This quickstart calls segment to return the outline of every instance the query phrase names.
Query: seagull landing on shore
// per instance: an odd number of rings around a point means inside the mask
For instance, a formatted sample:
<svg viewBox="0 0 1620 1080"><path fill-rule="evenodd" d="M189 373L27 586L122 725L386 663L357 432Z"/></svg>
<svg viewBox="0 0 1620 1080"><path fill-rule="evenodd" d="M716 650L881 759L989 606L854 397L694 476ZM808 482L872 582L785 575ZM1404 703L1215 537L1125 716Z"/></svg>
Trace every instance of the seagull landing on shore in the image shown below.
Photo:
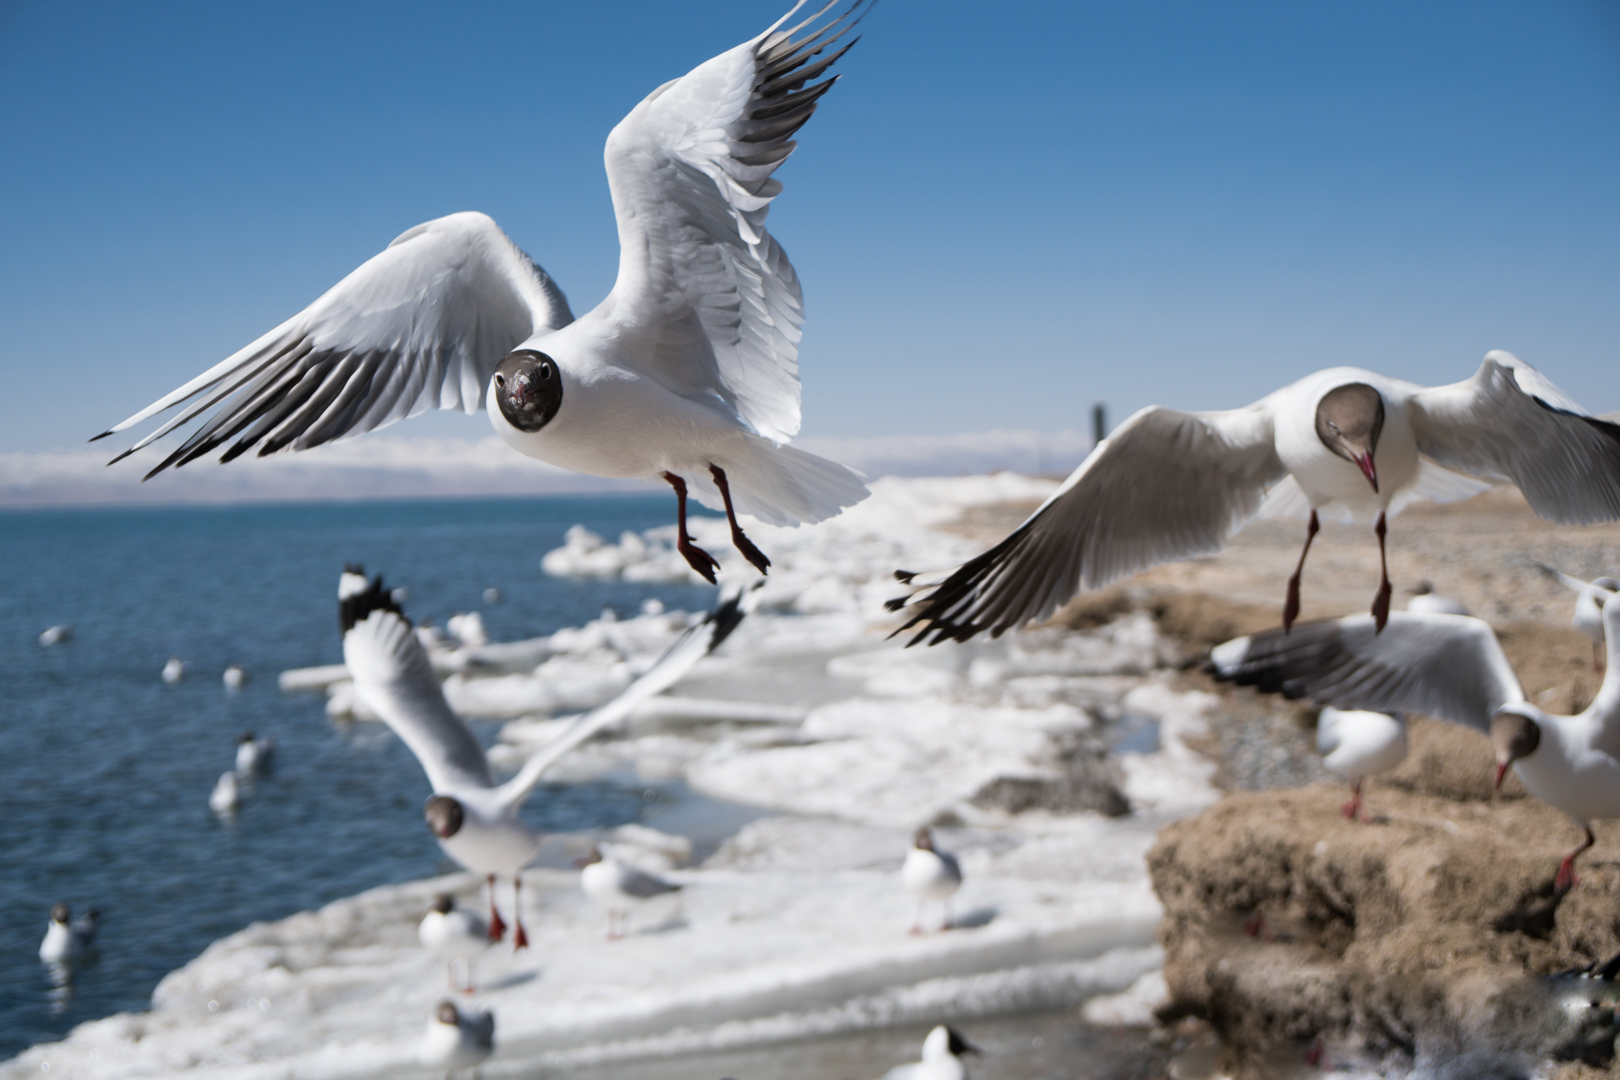
<svg viewBox="0 0 1620 1080"><path fill-rule="evenodd" d="M1314 373L1246 408L1221 412L1183 412L1155 406L1142 409L1106 438L1050 498L1000 544L937 580L896 573L915 593L888 602L889 610L917 609L895 634L921 625L911 642L964 641L985 630L993 636L1049 616L1079 591L1094 589L1158 563L1218 552L1234 532L1256 515L1309 515L1304 547L1287 585L1281 620L1286 631L1300 612L1300 576L1323 509L1374 521L1382 574L1371 608L1377 630L1386 624L1392 590L1385 552L1387 518L1415 499L1452 500L1482 492L1488 484L1465 474L1513 480L1538 516L1564 525L1620 520L1620 425L1591 416L1535 369L1506 351L1490 351L1472 379L1431 389L1357 368L1336 368Z"/></svg>
<svg viewBox="0 0 1620 1080"><path fill-rule="evenodd" d="M1620 603L1604 601L1602 611L1609 655L1608 671L1592 704L1577 716L1550 714L1529 702L1490 625L1476 618L1396 612L1381 635L1368 615L1299 624L1290 635L1280 628L1226 642L1212 650L1208 670L1218 678L1337 708L1424 713L1477 729L1491 738L1497 754L1496 787L1510 766L1532 795L1568 814L1583 831L1585 841L1562 860L1553 884L1560 895L1576 884L1575 859L1595 843L1591 821L1620 817L1620 671Z"/></svg>
<svg viewBox="0 0 1620 1080"><path fill-rule="evenodd" d="M484 213L458 213L410 228L302 312L97 438L113 434L191 400L196 401L118 456L114 462L219 406L146 477L224 448L221 460L309 449L434 409L487 410L497 434L517 451L565 469L599 476L664 480L676 492L680 552L695 571L713 584L716 559L692 543L685 524L688 494L727 514L734 545L763 574L771 564L740 528L738 513L780 526L821 521L869 494L856 472L786 445L801 427L798 346L805 314L797 272L763 225L782 184L772 175L798 144L792 139L839 77L821 78L855 43L844 39L867 8L858 0L840 16L825 19L831 3L791 29L780 29L798 6L764 32L654 90L609 133L605 161L620 243L618 278L605 300L577 321L557 284Z"/></svg>
<svg viewBox="0 0 1620 1080"><path fill-rule="evenodd" d="M954 855L935 846L930 829L920 828L915 833L912 846L902 866L901 877L906 889L917 898L916 914L910 934L923 933L923 918L927 904L932 901L940 902L942 911L940 930L951 930L950 898L960 889L963 878L960 864Z"/></svg>
<svg viewBox="0 0 1620 1080"><path fill-rule="evenodd" d="M518 810L545 773L561 756L590 737L627 716L640 702L672 686L709 652L719 646L759 601L758 586L729 592L700 622L686 630L656 663L612 701L571 721L558 735L535 751L512 779L496 785L484 750L467 725L451 710L421 642L379 575L368 581L359 567L349 566L339 579L339 605L345 661L359 696L404 741L423 767L433 792L423 808L426 819L444 851L464 868L486 875L490 902L489 939L502 940L506 927L494 899L498 874L513 878L515 950L529 944L521 921L520 871L537 853L543 836L522 820Z"/></svg>
<svg viewBox="0 0 1620 1080"><path fill-rule="evenodd" d="M968 1080L969 1073L962 1059L963 1054L980 1054L979 1048L968 1042L954 1027L939 1025L932 1029L924 1041L920 1061L895 1067L883 1075L882 1080Z"/></svg>

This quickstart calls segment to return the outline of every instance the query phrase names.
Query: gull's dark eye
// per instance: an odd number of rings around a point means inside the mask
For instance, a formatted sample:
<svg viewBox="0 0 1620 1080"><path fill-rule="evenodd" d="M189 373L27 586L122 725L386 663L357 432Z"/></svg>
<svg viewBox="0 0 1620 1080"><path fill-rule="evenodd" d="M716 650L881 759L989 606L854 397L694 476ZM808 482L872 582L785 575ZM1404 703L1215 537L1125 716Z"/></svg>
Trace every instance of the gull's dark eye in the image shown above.
<svg viewBox="0 0 1620 1080"><path fill-rule="evenodd" d="M553 375L551 363L540 365L539 370L542 379L549 380Z"/></svg>
<svg viewBox="0 0 1620 1080"><path fill-rule="evenodd" d="M494 376L494 380L497 387L504 388L506 381L504 376L498 373Z"/></svg>

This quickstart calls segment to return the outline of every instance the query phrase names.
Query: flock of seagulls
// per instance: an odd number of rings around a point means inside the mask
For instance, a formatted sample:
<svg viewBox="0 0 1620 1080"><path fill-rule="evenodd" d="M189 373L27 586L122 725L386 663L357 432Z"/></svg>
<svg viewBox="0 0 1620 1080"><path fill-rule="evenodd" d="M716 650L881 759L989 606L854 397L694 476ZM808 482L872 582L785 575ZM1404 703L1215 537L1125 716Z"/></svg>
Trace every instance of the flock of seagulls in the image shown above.
<svg viewBox="0 0 1620 1080"><path fill-rule="evenodd" d="M494 430L517 452L575 472L667 482L675 494L679 552L710 583L719 563L688 534L688 498L725 512L734 548L763 576L772 563L743 531L739 514L780 526L823 521L869 494L856 472L787 445L800 428L798 346L804 315L799 277L764 221L783 185L773 176L828 90L867 5L859 0L841 15L778 23L649 94L607 136L606 165L619 234L619 274L606 298L577 320L559 285L486 215L465 211L414 226L286 322L97 437L107 437L177 407L181 410L113 460L196 423L146 477L220 450L222 460L310 449L434 409L487 410ZM1620 676L1615 673L1620 581L1581 582L1549 570L1578 593L1576 621L1609 669L1593 705L1574 717L1549 714L1528 700L1489 626L1420 585L1405 612L1390 611L1388 520L1414 499L1455 500L1511 480L1540 517L1567 525L1620 519L1620 426L1590 415L1537 370L1508 352L1491 351L1471 379L1430 388L1354 367L1318 371L1242 409L1195 413L1150 406L1127 419L1024 523L988 551L941 575L896 572L912 592L889 602L915 645L998 635L1049 616L1071 597L1159 563L1213 553L1255 515L1300 514L1307 522L1299 558L1285 584L1279 628L1216 647L1209 663L1217 677L1325 705L1317 735L1325 763L1353 785L1346 816L1363 817L1362 783L1406 756L1405 712L1427 713L1481 730L1497 747L1497 784L1511 767L1533 794L1566 812L1585 834L1555 875L1559 891L1575 885L1575 859L1593 843L1591 821L1620 815ZM512 948L525 949L520 876L543 839L518 812L559 757L680 678L732 632L759 598L756 589L733 590L615 700L572 721L504 783L497 783L480 743L449 707L398 591L348 570L338 583L344 657L358 694L413 751L431 786L423 816L445 853L488 883L487 919L441 896L419 926L420 942L446 960L451 988L472 992L477 957L508 934L496 882L510 878ZM1324 512L1371 523L1381 568L1367 616L1300 622L1304 568ZM682 888L597 848L583 865L582 888L607 910L609 937L622 936L631 906ZM421 1041L421 1063L454 1071L478 1065L494 1049L493 1015L438 1003ZM946 930L962 867L919 829L900 875L918 904L915 933L934 902ZM929 1033L919 1062L890 1071L887 1080L960 1080L973 1047L944 1025ZM271 760L271 744L245 734L208 802L228 814ZM40 957L64 962L89 953L96 935L95 911L79 921L57 904ZM184 680L188 666L177 656L161 672L166 683ZM39 635L45 647L71 638L64 624ZM247 673L232 665L223 682L239 690ZM462 640L482 636L482 624L452 627Z"/></svg>

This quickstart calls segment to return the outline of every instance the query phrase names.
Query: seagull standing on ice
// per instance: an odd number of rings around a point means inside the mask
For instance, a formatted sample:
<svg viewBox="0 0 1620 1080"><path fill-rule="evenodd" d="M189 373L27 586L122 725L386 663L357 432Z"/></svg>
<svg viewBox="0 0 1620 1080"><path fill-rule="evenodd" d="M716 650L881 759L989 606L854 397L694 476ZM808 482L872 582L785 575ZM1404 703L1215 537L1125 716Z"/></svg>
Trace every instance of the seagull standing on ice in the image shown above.
<svg viewBox="0 0 1620 1080"><path fill-rule="evenodd" d="M968 1080L969 1073L961 1056L968 1053L979 1054L979 1049L970 1043L955 1029L946 1025L939 1025L932 1029L924 1041L920 1061L895 1067L884 1074L882 1080Z"/></svg>
<svg viewBox="0 0 1620 1080"><path fill-rule="evenodd" d="M910 933L921 933L923 917L927 903L931 901L939 901L942 908L941 930L951 929L950 899L960 888L963 878L960 865L954 854L936 848L929 828L920 828L915 833L912 847L903 863L901 874L904 885L918 900L916 915Z"/></svg>
<svg viewBox="0 0 1620 1080"><path fill-rule="evenodd" d="M485 874L490 889L489 939L502 940L506 925L495 902L496 875L511 875L514 894L514 945L517 950L529 944L521 920L520 871L537 853L543 836L518 817L521 806L546 769L571 748L629 714L637 704L674 684L726 638L758 600L758 588L733 593L696 625L688 629L653 666L612 701L573 720L563 731L530 756L514 778L496 785L483 749L467 725L450 709L421 642L378 576L369 582L357 568L346 568L339 582L339 601L345 661L359 695L407 745L424 769L434 792L423 807L427 821L445 852L466 869Z"/></svg>
<svg viewBox="0 0 1620 1080"><path fill-rule="evenodd" d="M1316 745L1326 768L1350 781L1353 797L1340 809L1348 820L1363 819L1362 787L1367 777L1392 770L1404 760L1409 752L1405 717L1379 712L1330 708L1323 709L1318 719Z"/></svg>
<svg viewBox="0 0 1620 1080"><path fill-rule="evenodd" d="M1095 589L1155 564L1217 552L1245 522L1258 515L1309 514L1304 548L1287 586L1282 622L1289 629L1300 611L1300 577L1323 508L1375 522L1382 576L1371 609L1378 629L1387 622L1391 590L1385 554L1386 519L1415 499L1451 500L1479 493L1487 484L1451 470L1513 481L1539 516L1562 524L1620 520L1620 425L1591 416L1530 365L1501 350L1489 352L1473 379L1431 389L1357 368L1335 368L1314 373L1244 409L1190 414L1153 405L1138 412L1105 439L1051 497L1002 542L936 581L917 583L921 594L889 601L890 611L915 603L918 609L897 633L922 623L913 641L965 640L987 629L993 636L1048 616L1080 590ZM899 580L911 584L916 575L901 570Z"/></svg>
<svg viewBox="0 0 1620 1080"><path fill-rule="evenodd" d="M48 963L66 965L85 958L94 948L99 925L99 912L93 909L79 919L72 919L70 905L60 902L52 906L50 922L39 949L39 959Z"/></svg>
<svg viewBox="0 0 1620 1080"><path fill-rule="evenodd" d="M1574 859L1595 843L1591 821L1620 817L1620 673L1614 669L1620 644L1620 603L1604 603L1603 615L1609 650L1609 669L1592 705L1576 716L1549 714L1529 702L1490 625L1471 617L1394 613L1381 635L1368 615L1300 624L1290 634L1278 629L1230 641L1212 650L1209 668L1219 678L1340 708L1420 712L1469 726L1490 735L1497 754L1497 787L1510 765L1532 795L1568 814L1584 832L1584 842L1562 861L1553 885L1560 894L1575 884Z"/></svg>
<svg viewBox="0 0 1620 1080"><path fill-rule="evenodd" d="M492 1055L494 1047L494 1017L490 1011L462 1012L450 1000L443 1000L436 1006L433 1017L429 1020L419 1047L418 1059L422 1065L446 1070L448 1074L475 1067Z"/></svg>
<svg viewBox="0 0 1620 1080"><path fill-rule="evenodd" d="M1620 580L1612 577L1600 577L1590 582L1571 576L1544 564L1537 563L1538 568L1577 594L1572 621L1573 627L1592 641L1594 671L1602 671L1606 638L1602 612L1604 603L1620 590Z"/></svg>
<svg viewBox="0 0 1620 1080"><path fill-rule="evenodd" d="M475 992L475 961L491 946L487 920L474 913L458 907L451 894L439 894L417 928L420 943L446 961L448 978L452 988L469 994ZM455 975L455 965L458 960L465 966L466 974L464 984L458 985Z"/></svg>
<svg viewBox="0 0 1620 1080"><path fill-rule="evenodd" d="M581 887L590 898L608 912L608 937L611 941L622 938L633 907L645 901L679 892L683 887L623 862L596 845L578 865L582 866Z"/></svg>
<svg viewBox="0 0 1620 1080"><path fill-rule="evenodd" d="M763 33L654 90L612 130L606 144L606 170L620 237L620 272L608 297L577 321L554 281L483 213L456 213L410 229L296 316L97 438L118 432L200 395L199 400L118 456L125 457L218 404L219 408L146 476L226 447L222 463L257 447L259 455L308 449L433 409L488 410L496 432L518 452L582 474L667 481L677 494L680 551L694 570L713 583L716 560L692 543L686 528L687 493L727 514L735 547L763 574L770 562L743 534L737 513L782 526L821 521L868 494L857 473L785 445L800 429L799 341L804 317L800 284L784 251L763 227L771 203L783 187L771 174L797 147L792 139L838 76L817 81L854 43L839 43L859 18L860 1L841 17L823 21L826 9L784 32L781 19Z"/></svg>

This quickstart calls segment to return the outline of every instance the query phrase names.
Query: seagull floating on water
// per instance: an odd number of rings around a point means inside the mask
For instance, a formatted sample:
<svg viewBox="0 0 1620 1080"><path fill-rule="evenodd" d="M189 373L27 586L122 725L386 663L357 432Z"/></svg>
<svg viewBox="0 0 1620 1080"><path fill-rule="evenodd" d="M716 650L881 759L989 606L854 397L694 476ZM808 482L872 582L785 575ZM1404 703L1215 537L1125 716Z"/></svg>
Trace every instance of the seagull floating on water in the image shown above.
<svg viewBox="0 0 1620 1080"><path fill-rule="evenodd" d="M895 1067L884 1074L882 1080L967 1080L969 1074L962 1057L965 1053L980 1054L979 1048L968 1042L954 1027L939 1025L932 1029L924 1041L920 1061Z"/></svg>
<svg viewBox="0 0 1620 1080"><path fill-rule="evenodd" d="M452 1001L444 1000L437 1005L422 1037L418 1055L419 1062L424 1066L444 1069L449 1073L472 1068L487 1059L494 1050L494 1017L490 1011L462 1012Z"/></svg>
<svg viewBox="0 0 1620 1080"><path fill-rule="evenodd" d="M233 665L227 667L223 673L222 680L223 684L228 691L239 691L245 683L247 678L245 670L238 665Z"/></svg>
<svg viewBox="0 0 1620 1080"><path fill-rule="evenodd" d="M177 657L170 657L162 670L161 675L164 682L173 685L183 680L189 667L184 661Z"/></svg>
<svg viewBox="0 0 1620 1080"><path fill-rule="evenodd" d="M249 777L269 772L273 762L274 742L270 737L258 738L250 731L242 734L238 739L235 761L235 769L240 776Z"/></svg>
<svg viewBox="0 0 1620 1080"><path fill-rule="evenodd" d="M1544 564L1536 563L1537 567L1544 573L1563 584L1577 595L1572 621L1573 627L1592 641L1593 670L1602 672L1606 639L1602 611L1604 602L1620 590L1620 579L1604 576L1589 582L1564 573Z"/></svg>
<svg viewBox="0 0 1620 1080"><path fill-rule="evenodd" d="M40 634L38 640L40 645L48 647L70 640L72 636L72 626L67 624L59 624L48 628Z"/></svg>
<svg viewBox="0 0 1620 1080"><path fill-rule="evenodd" d="M420 944L445 960L451 988L467 993L475 992L475 961L490 947L489 923L479 915L458 907L451 894L439 894L417 928ZM465 967L467 979L459 986L455 977L455 965L459 959Z"/></svg>
<svg viewBox="0 0 1620 1080"><path fill-rule="evenodd" d="M915 833L912 846L902 866L901 875L904 885L918 900L916 915L910 933L921 933L926 905L931 901L940 902L942 909L941 931L951 929L950 899L960 888L963 878L960 864L954 855L936 847L929 828L920 828Z"/></svg>
<svg viewBox="0 0 1620 1080"><path fill-rule="evenodd" d="M626 863L595 845L584 859L580 860L582 890L608 912L608 937L611 941L622 938L633 907L645 901L679 892L683 887Z"/></svg>
<svg viewBox="0 0 1620 1080"><path fill-rule="evenodd" d="M1386 623L1392 589L1385 554L1386 520L1414 499L1460 499L1485 490L1486 483L1452 470L1515 482L1538 516L1566 525L1620 520L1620 425L1591 416L1539 372L1510 353L1490 351L1473 379L1432 389L1352 367L1319 371L1241 410L1193 413L1152 406L1139 411L1105 439L1053 495L1005 540L936 581L913 582L917 575L902 570L896 575L918 591L888 603L891 611L915 604L918 609L896 634L922 624L915 641L965 640L987 629L993 636L1048 616L1080 590L1095 589L1155 564L1216 552L1246 522L1257 515L1308 514L1307 538L1286 590L1282 626L1291 627L1300 609L1300 578L1323 508L1376 522L1382 577L1371 608L1378 629Z"/></svg>
<svg viewBox="0 0 1620 1080"><path fill-rule="evenodd" d="M1341 809L1345 817L1353 821L1362 818L1364 807L1361 790L1367 777L1392 770L1405 760L1408 753L1407 729L1404 717L1381 712L1330 708L1322 709L1317 725L1316 744L1326 768L1350 781L1353 797Z"/></svg>
<svg viewBox="0 0 1620 1080"><path fill-rule="evenodd" d="M518 817L520 808L545 771L561 756L597 732L625 717L641 702L674 684L731 633L758 601L758 587L732 592L698 624L687 629L654 665L613 700L573 721L530 756L512 780L496 785L483 749L466 724L450 708L420 640L378 576L368 582L358 567L348 567L340 578L339 599L345 661L359 695L411 749L426 773L434 793L424 805L425 818L447 854L467 869L486 875L490 896L490 940L502 939L506 926L495 903L496 875L511 875L514 891L514 948L521 949L529 944L521 920L520 871L537 853L543 836Z"/></svg>
<svg viewBox="0 0 1620 1080"><path fill-rule="evenodd" d="M207 805L217 814L226 815L232 813L239 808L241 801L241 784L235 771L228 771L221 774L210 794Z"/></svg>
<svg viewBox="0 0 1620 1080"><path fill-rule="evenodd" d="M52 906L50 921L39 949L39 959L51 964L69 964L87 957L94 948L99 925L99 912L94 908L78 919L72 919L70 905L60 902Z"/></svg>
<svg viewBox="0 0 1620 1080"><path fill-rule="evenodd" d="M1561 893L1576 884L1574 860L1595 843L1591 821L1620 817L1620 672L1614 670L1620 645L1620 603L1604 603L1603 615L1609 650L1609 669L1592 705L1575 716L1549 714L1528 701L1490 625L1472 617L1394 613L1381 635L1369 615L1305 623L1288 633L1278 629L1230 641L1211 650L1210 671L1218 678L1339 708L1420 712L1471 727L1490 735L1497 754L1496 786L1510 766L1532 794L1569 815L1584 832L1584 842L1562 861L1553 885Z"/></svg>
<svg viewBox="0 0 1620 1080"><path fill-rule="evenodd" d="M771 175L798 145L792 139L839 76L816 82L855 42L840 42L862 15L859 1L841 16L824 21L828 6L786 32L779 29L795 9L761 34L652 91L608 136L605 159L620 241L619 275L607 299L577 321L555 282L483 213L458 213L412 227L303 311L183 386L95 438L114 434L200 395L200 399L119 455L119 460L217 405L221 406L147 476L225 447L222 463L257 447L258 455L308 449L433 409L488 410L496 432L517 451L566 469L602 477L664 479L676 491L680 551L695 571L713 583L716 560L692 543L686 528L687 493L727 514L735 547L763 574L770 562L741 531L739 512L779 526L821 521L869 494L860 477L849 469L785 445L800 429L799 341L804 317L800 284L785 253L763 226L782 184Z"/></svg>

